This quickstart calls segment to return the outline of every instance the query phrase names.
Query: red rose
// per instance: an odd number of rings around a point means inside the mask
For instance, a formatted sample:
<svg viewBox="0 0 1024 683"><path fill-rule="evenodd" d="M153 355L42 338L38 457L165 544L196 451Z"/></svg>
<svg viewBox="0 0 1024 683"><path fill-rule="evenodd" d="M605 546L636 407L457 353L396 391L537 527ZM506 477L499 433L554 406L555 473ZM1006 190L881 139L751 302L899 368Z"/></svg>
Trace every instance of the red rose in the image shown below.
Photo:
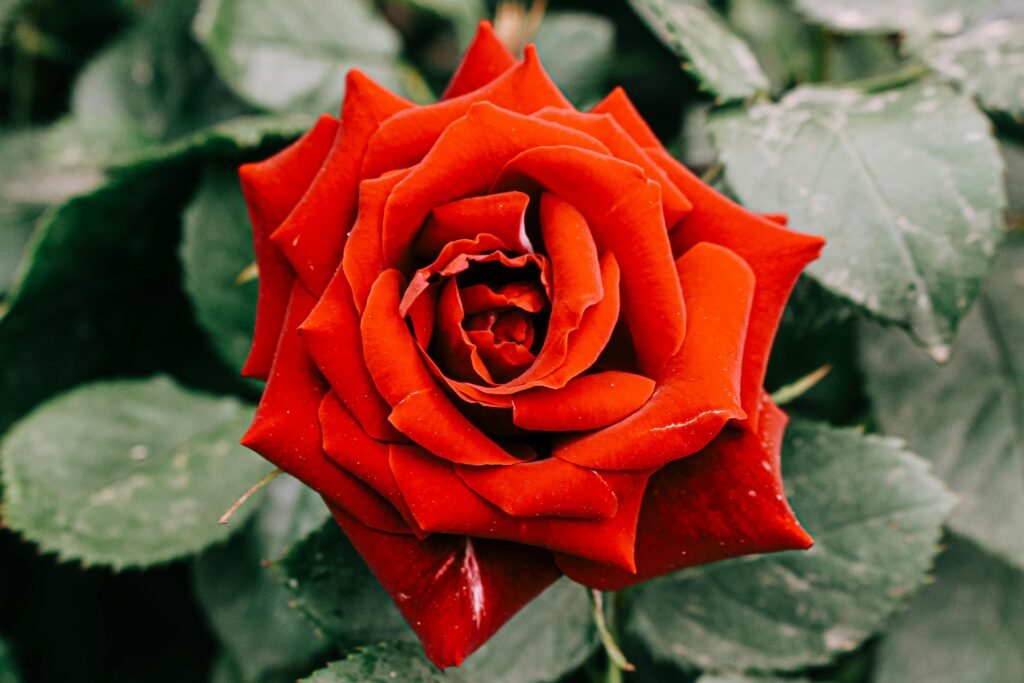
<svg viewBox="0 0 1024 683"><path fill-rule="evenodd" d="M575 110L547 77L531 47L517 63L484 23L440 103L419 107L379 87L358 71L350 72L340 120L325 115L302 139L269 160L240 169L254 230L260 285L256 332L245 373L269 380L245 443L322 494L342 528L398 605L438 667L459 663L522 606L564 573L587 586L614 590L673 570L737 555L806 547L811 543L783 497L778 451L786 417L762 391L765 366L782 308L799 273L820 251L822 240L786 230L783 219L749 213L698 180L667 153L620 89L585 114Z"/></svg>

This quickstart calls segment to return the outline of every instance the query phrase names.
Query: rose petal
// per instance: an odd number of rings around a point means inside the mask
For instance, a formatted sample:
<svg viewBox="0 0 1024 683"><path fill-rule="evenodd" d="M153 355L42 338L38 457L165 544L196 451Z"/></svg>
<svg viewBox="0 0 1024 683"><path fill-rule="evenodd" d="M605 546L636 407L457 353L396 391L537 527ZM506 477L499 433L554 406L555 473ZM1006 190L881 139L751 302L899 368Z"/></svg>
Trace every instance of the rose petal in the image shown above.
<svg viewBox="0 0 1024 683"><path fill-rule="evenodd" d="M678 260L678 270L689 313L687 333L683 346L658 378L654 394L641 408L620 422L556 446L554 455L582 466L598 469L644 469L661 466L671 461L696 452L712 440L729 420L745 417L739 403L740 369L743 357L745 335L754 283L753 275L744 261L724 248L702 242Z"/></svg>
<svg viewBox="0 0 1024 683"><path fill-rule="evenodd" d="M681 254L694 244L704 241L722 245L744 258L754 271L757 280L743 366L742 391L743 406L751 429L757 430L759 397L767 366L768 357L783 309L799 274L807 264L817 258L824 243L822 239L784 229L778 216L764 218L743 209L701 181L667 153L623 91L618 88L591 110L596 113L609 113L666 172L672 180L694 205L694 209L672 234L674 253Z"/></svg>
<svg viewBox="0 0 1024 683"><path fill-rule="evenodd" d="M455 279L449 279L443 284L438 307L439 355L443 358L446 370L454 377L467 382L480 382L494 385L494 381L487 366L481 357L476 345L463 327L465 314L459 294L458 284ZM420 348L427 348L422 343Z"/></svg>
<svg viewBox="0 0 1024 683"><path fill-rule="evenodd" d="M357 478L394 506L412 531L422 536L399 490L389 465L389 454L387 445L368 437L334 392L328 391L320 405L318 416L323 436L323 450L332 461Z"/></svg>
<svg viewBox="0 0 1024 683"><path fill-rule="evenodd" d="M270 237L285 255L300 278L311 292L318 295L323 292L341 259L347 235L355 214L360 168L369 140L380 124L398 112L411 107L411 103L381 87L354 68L347 74L345 97L342 107L341 127L334 145L321 169L300 202Z"/></svg>
<svg viewBox="0 0 1024 683"><path fill-rule="evenodd" d="M332 509L335 518L422 642L427 657L439 668L457 665L491 637L507 620L560 576L549 551L508 543L457 536L433 536L424 540L378 532L362 525L343 512Z"/></svg>
<svg viewBox="0 0 1024 683"><path fill-rule="evenodd" d="M637 347L638 359L643 375L656 376L681 345L685 328L684 308L660 204L660 187L647 179L640 167L581 148L537 147L523 152L507 164L493 186L494 190L523 189L524 185L536 184L558 195L581 211L590 228L599 251L613 253L622 271L623 311L634 339L643 340Z"/></svg>
<svg viewBox="0 0 1024 683"><path fill-rule="evenodd" d="M465 53L460 64L441 97L442 100L449 100L485 86L513 67L516 63L513 55L495 34L489 21L483 20L478 23L477 33Z"/></svg>
<svg viewBox="0 0 1024 683"><path fill-rule="evenodd" d="M617 86L600 102L590 109L591 114L610 114L626 132L643 148L662 148L661 143L634 106L622 88Z"/></svg>
<svg viewBox="0 0 1024 683"><path fill-rule="evenodd" d="M386 208L383 235L385 265L393 266L404 264L417 235L432 209L460 198L483 194L506 163L522 151L538 146L568 145L606 153L607 149L599 142L587 135L566 127L542 121L501 108L490 102L480 102L469 107L462 118L446 126L426 155L409 176L396 187Z"/></svg>
<svg viewBox="0 0 1024 683"><path fill-rule="evenodd" d="M420 447L393 445L390 449L390 462L396 480L411 511L420 527L429 532L460 534L520 542L529 545L535 545L615 565L627 571L634 570L633 550L636 522L643 496L646 473L635 473L636 486L620 500L617 514L607 519L576 519L557 517L527 518L510 516L488 503L465 484L455 472L453 464L432 456Z"/></svg>
<svg viewBox="0 0 1024 683"><path fill-rule="evenodd" d="M270 236L297 204L322 165L337 134L339 123L334 117L322 115L314 127L292 145L265 161L243 165L238 170L253 229L253 240L259 276L259 290L253 342L242 372L245 376L266 379L269 374L295 276L287 260L270 241Z"/></svg>
<svg viewBox="0 0 1024 683"><path fill-rule="evenodd" d="M824 243L822 238L796 232L742 208L702 182L664 151L656 150L651 154L663 165L676 184L693 200L695 207L671 237L675 253L681 253L699 242L705 241L721 245L735 252L749 264L757 278L743 367L742 396L751 430L757 428L759 394L763 385L771 348L785 305L802 270L819 256Z"/></svg>
<svg viewBox="0 0 1024 683"><path fill-rule="evenodd" d="M586 519L612 518L618 511L618 501L613 491L597 472L576 466L556 458L547 458L510 466L482 467L456 466L455 471L462 481L479 495L508 514L517 517L549 516Z"/></svg>
<svg viewBox="0 0 1024 683"><path fill-rule="evenodd" d="M242 444L255 451L370 527L393 533L409 533L408 527L393 506L349 474L332 463L324 454L318 416L319 406L327 388L306 353L296 330L316 301L296 281L291 293L284 327L266 388L259 404L252 424L242 440Z"/></svg>
<svg viewBox="0 0 1024 683"><path fill-rule="evenodd" d="M471 239L482 233L494 235L511 251L522 252L534 252L525 229L525 215L529 201L528 195L518 192L508 192L466 198L436 207L432 210L425 226L419 235L414 248L415 254L422 258L434 259L448 243L458 240Z"/></svg>
<svg viewBox="0 0 1024 683"><path fill-rule="evenodd" d="M381 394L392 408L389 420L398 430L440 457L467 464L513 464L520 461L502 449L459 413L438 387L422 360L415 343L398 311L398 293L402 276L392 269L382 274L372 289L361 324L363 350L367 368Z"/></svg>
<svg viewBox="0 0 1024 683"><path fill-rule="evenodd" d="M524 429L538 431L574 431L595 430L621 421L644 405L654 392L655 382L647 377L627 372L608 371L577 377L559 390L539 388L517 394L512 398L514 423Z"/></svg>
<svg viewBox="0 0 1024 683"><path fill-rule="evenodd" d="M361 314L370 290L374 282L383 270L382 242L381 237L384 209L387 201L394 187L407 176L410 170L393 171L376 179L363 181L359 187L359 208L355 221L344 248L342 265L352 292L357 311Z"/></svg>
<svg viewBox="0 0 1024 683"><path fill-rule="evenodd" d="M536 114L540 118L571 127L586 133L601 141L610 151L613 156L642 168L649 178L658 183L662 191L662 205L666 225L670 230L692 209L692 204L672 182L664 171L615 120L611 115L605 114L584 113L561 109L545 109Z"/></svg>
<svg viewBox="0 0 1024 683"><path fill-rule="evenodd" d="M807 548L814 542L801 527L785 499L780 470L780 447L786 420L785 415L764 396L765 404L758 433L729 427L702 453L671 463L652 477L643 506L637 539L637 573L633 575L613 567L568 556L556 556L560 567L574 580L600 590L617 590L666 573L735 556Z"/></svg>
<svg viewBox="0 0 1024 683"><path fill-rule="evenodd" d="M487 284L470 285L459 290L459 294L466 314L469 315L491 309L513 307L531 313L538 313L549 307L543 290L534 283L529 281L509 283L502 285L496 289Z"/></svg>
<svg viewBox="0 0 1024 683"><path fill-rule="evenodd" d="M390 407L381 396L367 368L363 353L359 319L345 273L339 268L324 293L300 328L300 332L308 352L331 386L363 428L373 439L384 441L400 441L404 440L388 421Z"/></svg>
<svg viewBox="0 0 1024 683"><path fill-rule="evenodd" d="M362 178L376 177L389 170L408 167L421 161L439 138L458 119L464 117L473 105L484 101L496 107L524 114L530 114L545 107L558 107L571 108L571 105L545 72L532 46L527 46L522 61L485 86L468 93L430 105L418 107L399 114L382 125L372 138L363 163Z"/></svg>

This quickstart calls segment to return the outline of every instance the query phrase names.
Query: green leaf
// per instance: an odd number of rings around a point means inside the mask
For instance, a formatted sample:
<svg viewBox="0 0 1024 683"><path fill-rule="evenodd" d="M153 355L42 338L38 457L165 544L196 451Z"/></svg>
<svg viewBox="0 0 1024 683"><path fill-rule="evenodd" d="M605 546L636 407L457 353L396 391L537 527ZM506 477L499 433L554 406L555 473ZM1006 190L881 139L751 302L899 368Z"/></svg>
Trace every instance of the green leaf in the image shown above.
<svg viewBox="0 0 1024 683"><path fill-rule="evenodd" d="M639 586L627 598L626 632L644 642L656 659L674 662L680 666L731 672L750 670L792 670L829 661L834 655L852 650L881 628L896 606L923 581L953 499L920 459L901 448L895 440L863 435L854 429L838 429L797 420L787 430L783 453L784 472L792 506L816 542L810 550L738 559L688 570Z"/></svg>
<svg viewBox="0 0 1024 683"><path fill-rule="evenodd" d="M317 656L327 649L327 642L316 636L307 620L289 606L289 594L263 562L278 558L288 546L302 538L321 524L329 514L320 496L291 477L280 477L266 487L263 500L250 500L245 505L259 507L253 520L226 544L208 549L193 565L196 590L201 604L217 636L245 681L292 680Z"/></svg>
<svg viewBox="0 0 1024 683"><path fill-rule="evenodd" d="M275 0L203 0L194 24L195 34L223 79L239 96L252 104L270 110L337 111L343 98L345 73L352 68L359 68L386 87L394 88L401 82L397 59L401 48L399 36L374 10L368 0L292 0L286 3Z"/></svg>
<svg viewBox="0 0 1024 683"><path fill-rule="evenodd" d="M255 319L257 280L239 282L238 277L255 259L247 211L236 168L210 165L204 169L199 189L183 214L183 236L180 253L184 271L184 285L200 325L207 333L220 357L237 372L241 370L249 351Z"/></svg>
<svg viewBox="0 0 1024 683"><path fill-rule="evenodd" d="M605 79L613 57L615 33L615 25L609 20L594 14L582 12L560 12L547 14L534 38L539 54L550 76L571 101L581 106L593 103L605 95Z"/></svg>
<svg viewBox="0 0 1024 683"><path fill-rule="evenodd" d="M955 82L965 92L975 96L986 110L1006 114L1024 121L1024 19L1006 19L983 23L961 35L931 43L923 49L923 56L930 66Z"/></svg>
<svg viewBox="0 0 1024 683"><path fill-rule="evenodd" d="M75 82L71 95L71 115L79 137L87 141L97 137L105 141L116 140L119 146L137 149L151 143L175 138L244 112L245 108L217 78L205 56L196 47L189 30L199 0L160 0L137 25L106 48L86 65Z"/></svg>
<svg viewBox="0 0 1024 683"><path fill-rule="evenodd" d="M474 680L464 675L457 669L453 669L447 674L442 673L426 660L419 645L408 643L383 643L375 646L362 648L340 661L332 663L302 681L302 683L393 683L397 681L413 683L469 683Z"/></svg>
<svg viewBox="0 0 1024 683"><path fill-rule="evenodd" d="M932 461L936 470L959 496L959 503L950 521L951 529L1024 569L1024 434L1024 347L1018 342L1024 335L1024 312L1020 304L1024 295L1024 237L1015 234L1001 249L992 274L970 315L964 320L948 365L936 368L898 331L866 326L861 342L868 391L876 420L883 431L906 438L914 450Z"/></svg>
<svg viewBox="0 0 1024 683"><path fill-rule="evenodd" d="M5 524L64 560L122 567L147 566L191 554L226 538L231 530L216 521L235 499L269 470L268 464L236 443L251 419L251 409L231 398L216 398L182 389L165 377L148 380L114 381L94 384L71 391L43 405L17 424L4 439L2 466ZM254 509L242 507L235 516L239 525Z"/></svg>
<svg viewBox="0 0 1024 683"><path fill-rule="evenodd" d="M0 639L0 683L18 683L21 679L18 672L18 667L7 641Z"/></svg>
<svg viewBox="0 0 1024 683"><path fill-rule="evenodd" d="M823 286L877 316L910 329L938 361L948 357L948 342L976 295L1003 232L1003 212L1006 202L1002 181L1003 166L986 118L965 98L944 87L926 84L871 95L852 90L804 87L794 91L777 104L757 104L748 111L722 111L709 122L731 186L745 205L755 211L788 213L792 228L824 236L828 241L821 258L806 270Z"/></svg>
<svg viewBox="0 0 1024 683"><path fill-rule="evenodd" d="M470 680L494 683L544 683L557 679L581 666L597 647L599 642L593 625L590 602L585 588L563 578L529 603L461 666L461 670Z"/></svg>
<svg viewBox="0 0 1024 683"><path fill-rule="evenodd" d="M484 0L398 0L403 3L422 10L427 11L448 21L453 25L457 34L460 47L465 48L470 42L475 34L479 21L489 17L489 11Z"/></svg>
<svg viewBox="0 0 1024 683"><path fill-rule="evenodd" d="M696 683L810 683L810 679L802 678L783 678L767 676L722 675L706 674L697 679Z"/></svg>
<svg viewBox="0 0 1024 683"><path fill-rule="evenodd" d="M1024 573L988 556L968 543L956 539L939 559L934 582L920 591L911 602L909 609L896 620L879 647L874 679L878 683L935 683L941 681L968 681L972 683L1005 683L1024 680L1024 612L1019 608L1024 602Z"/></svg>
<svg viewBox="0 0 1024 683"><path fill-rule="evenodd" d="M779 92L791 83L809 81L814 73L816 40L815 32L799 18L786 0L732 0L728 6L728 19L748 42L771 82L773 92Z"/></svg>
<svg viewBox="0 0 1024 683"><path fill-rule="evenodd" d="M273 564L278 577L291 592L293 606L310 619L332 643L344 647L388 640L416 642L416 638L388 596L334 521L329 519L322 527L299 542L282 558Z"/></svg>
<svg viewBox="0 0 1024 683"><path fill-rule="evenodd" d="M831 36L831 52L829 56L829 67L828 80L834 83L842 83L880 77L897 71L901 64L896 46L887 36L867 35Z"/></svg>
<svg viewBox="0 0 1024 683"><path fill-rule="evenodd" d="M796 0L796 7L811 19L842 33L882 33L905 32L916 34L950 34L958 32L975 16L979 14L992 4L991 0L862 0L852 3L847 0Z"/></svg>
<svg viewBox="0 0 1024 683"><path fill-rule="evenodd" d="M664 44L683 60L684 68L696 78L700 84L720 101L727 101L747 98L769 89L769 82L749 47L736 35L713 9L696 0L629 0L631 4Z"/></svg>

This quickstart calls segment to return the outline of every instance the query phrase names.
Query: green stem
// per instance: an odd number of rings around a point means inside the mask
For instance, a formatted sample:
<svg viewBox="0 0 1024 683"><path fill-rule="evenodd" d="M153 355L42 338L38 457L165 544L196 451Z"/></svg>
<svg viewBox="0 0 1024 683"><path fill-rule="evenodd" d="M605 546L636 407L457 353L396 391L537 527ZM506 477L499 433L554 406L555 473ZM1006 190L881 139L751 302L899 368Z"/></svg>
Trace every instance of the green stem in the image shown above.
<svg viewBox="0 0 1024 683"><path fill-rule="evenodd" d="M844 84L844 87L859 89L869 93L879 92L902 86L915 81L931 72L929 67L923 63L913 62L895 71L851 82Z"/></svg>
<svg viewBox="0 0 1024 683"><path fill-rule="evenodd" d="M593 611L594 622L608 658L608 668L606 672L606 683L622 683L622 671L634 671L635 667L628 660L618 645L616 641L605 612L604 595L601 591L591 589L590 593ZM609 608L611 619L614 620L614 601L610 601Z"/></svg>

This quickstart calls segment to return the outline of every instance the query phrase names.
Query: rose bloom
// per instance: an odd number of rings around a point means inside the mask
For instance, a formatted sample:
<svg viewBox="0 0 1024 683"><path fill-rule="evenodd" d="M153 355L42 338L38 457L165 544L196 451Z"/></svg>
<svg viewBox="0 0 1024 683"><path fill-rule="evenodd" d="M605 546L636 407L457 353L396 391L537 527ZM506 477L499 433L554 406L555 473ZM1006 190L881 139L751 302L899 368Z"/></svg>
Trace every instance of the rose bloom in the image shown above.
<svg viewBox="0 0 1024 683"><path fill-rule="evenodd" d="M585 114L574 109L545 73L531 45L517 62L484 22L440 103L418 107L352 70L339 120L326 114L296 143L266 161L241 167L241 178L253 226L260 281L255 337L244 373L268 381L245 444L315 489L422 641L427 655L439 668L459 663L529 601L563 574L588 587L613 591L677 569L739 555L808 547L812 543L784 499L778 452L786 418L763 390L766 362L784 304L802 268L819 254L823 240L788 230L783 217L752 214L704 184L668 154L620 89Z"/></svg>

